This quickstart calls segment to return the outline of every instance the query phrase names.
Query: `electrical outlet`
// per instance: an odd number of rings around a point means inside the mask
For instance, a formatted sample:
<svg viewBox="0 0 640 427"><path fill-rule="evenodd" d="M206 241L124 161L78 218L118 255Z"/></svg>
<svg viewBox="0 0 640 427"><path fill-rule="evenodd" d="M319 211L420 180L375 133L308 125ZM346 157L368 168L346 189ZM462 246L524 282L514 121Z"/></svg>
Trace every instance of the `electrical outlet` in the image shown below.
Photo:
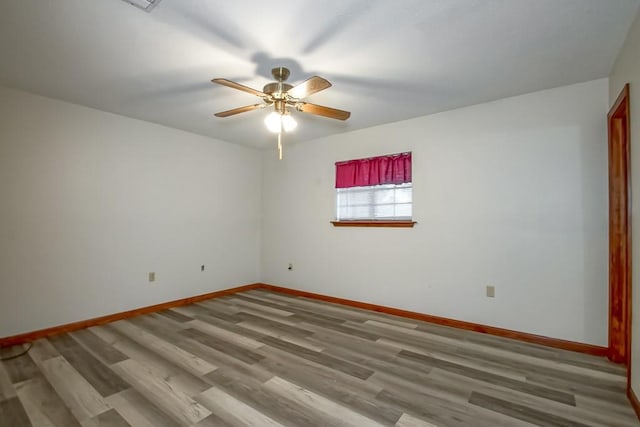
<svg viewBox="0 0 640 427"><path fill-rule="evenodd" d="M489 297L494 298L495 296L495 286L491 285L488 285L486 288L486 296Z"/></svg>
<svg viewBox="0 0 640 427"><path fill-rule="evenodd" d="M148 281L150 282L154 282L155 280L155 272L149 272L148 275Z"/></svg>
<svg viewBox="0 0 640 427"><path fill-rule="evenodd" d="M288 264L288 269L289 271L293 270L293 264L291 263Z"/></svg>

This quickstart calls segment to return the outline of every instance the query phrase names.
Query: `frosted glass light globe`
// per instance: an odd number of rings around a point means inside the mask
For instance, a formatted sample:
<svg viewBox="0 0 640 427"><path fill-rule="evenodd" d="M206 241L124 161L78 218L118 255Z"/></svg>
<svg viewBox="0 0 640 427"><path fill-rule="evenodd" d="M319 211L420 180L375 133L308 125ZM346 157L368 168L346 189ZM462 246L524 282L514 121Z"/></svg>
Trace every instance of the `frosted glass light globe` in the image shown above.
<svg viewBox="0 0 640 427"><path fill-rule="evenodd" d="M274 111L267 116L264 121L269 131L274 133L278 133L281 131L281 127L286 133L292 131L297 127L297 123L293 117L289 113L283 114Z"/></svg>

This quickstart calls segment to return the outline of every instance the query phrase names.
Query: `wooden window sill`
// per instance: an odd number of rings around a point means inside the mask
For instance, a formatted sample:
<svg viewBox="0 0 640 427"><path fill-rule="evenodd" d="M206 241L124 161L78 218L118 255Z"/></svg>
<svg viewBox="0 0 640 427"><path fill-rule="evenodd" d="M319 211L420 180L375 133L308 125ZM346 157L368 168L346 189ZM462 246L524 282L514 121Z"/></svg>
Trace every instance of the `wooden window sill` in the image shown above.
<svg viewBox="0 0 640 427"><path fill-rule="evenodd" d="M391 220L387 221L383 220L353 220L351 221L331 221L334 227L380 227L403 228L413 228L417 221L407 220Z"/></svg>

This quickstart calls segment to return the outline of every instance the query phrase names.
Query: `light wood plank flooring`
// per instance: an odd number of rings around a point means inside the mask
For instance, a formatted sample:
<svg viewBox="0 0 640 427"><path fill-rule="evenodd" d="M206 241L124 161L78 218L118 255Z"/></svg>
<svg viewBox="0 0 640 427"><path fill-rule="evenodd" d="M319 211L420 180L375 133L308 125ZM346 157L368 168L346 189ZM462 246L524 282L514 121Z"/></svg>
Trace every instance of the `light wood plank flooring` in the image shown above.
<svg viewBox="0 0 640 427"><path fill-rule="evenodd" d="M28 354L0 363L0 426L8 426L344 426L635 426L640 425L625 397L625 369L604 359L327 303L259 290L255 290L36 341ZM17 349L3 349L4 355Z"/></svg>

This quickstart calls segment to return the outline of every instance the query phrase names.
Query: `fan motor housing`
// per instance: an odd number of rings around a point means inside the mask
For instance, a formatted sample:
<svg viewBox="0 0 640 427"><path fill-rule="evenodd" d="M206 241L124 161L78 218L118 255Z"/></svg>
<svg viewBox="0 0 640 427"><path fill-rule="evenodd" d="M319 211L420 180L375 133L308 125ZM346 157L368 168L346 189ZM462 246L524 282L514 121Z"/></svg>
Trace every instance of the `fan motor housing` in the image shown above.
<svg viewBox="0 0 640 427"><path fill-rule="evenodd" d="M273 76L277 81L281 82L287 80L290 74L290 70L288 68L284 67L276 67L271 70L271 72Z"/></svg>
<svg viewBox="0 0 640 427"><path fill-rule="evenodd" d="M286 83L278 82L273 82L265 85L263 89L263 93L274 96L274 98L283 98L285 93L293 87L292 85Z"/></svg>

